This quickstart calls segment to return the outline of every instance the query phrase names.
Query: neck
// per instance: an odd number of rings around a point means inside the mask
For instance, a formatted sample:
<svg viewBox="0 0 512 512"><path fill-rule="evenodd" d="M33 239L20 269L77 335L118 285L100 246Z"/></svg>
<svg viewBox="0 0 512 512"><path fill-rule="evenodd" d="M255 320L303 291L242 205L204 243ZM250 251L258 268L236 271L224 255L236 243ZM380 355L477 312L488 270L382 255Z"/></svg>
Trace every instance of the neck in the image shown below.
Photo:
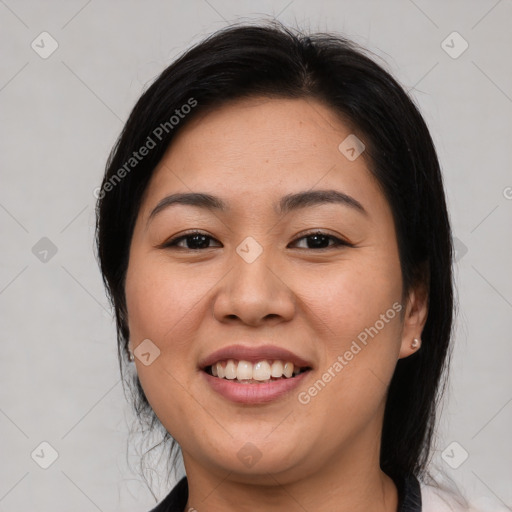
<svg viewBox="0 0 512 512"><path fill-rule="evenodd" d="M345 457L338 455L322 466L321 470L295 478L288 475L267 473L247 476L239 476L231 472L216 471L212 468L206 469L184 454L184 458L189 484L189 497L186 510L196 510L202 512L277 512L284 510L291 512L302 512L306 510L348 512L396 512L398 507L398 494L394 481L379 468L378 458L352 457Z"/></svg>

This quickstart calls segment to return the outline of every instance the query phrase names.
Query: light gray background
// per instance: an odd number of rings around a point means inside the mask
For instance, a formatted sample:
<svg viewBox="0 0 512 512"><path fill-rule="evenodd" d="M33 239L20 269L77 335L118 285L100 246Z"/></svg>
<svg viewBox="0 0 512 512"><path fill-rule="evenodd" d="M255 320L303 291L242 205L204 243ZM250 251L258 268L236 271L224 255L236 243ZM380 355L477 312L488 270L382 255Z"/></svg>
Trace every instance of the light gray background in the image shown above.
<svg viewBox="0 0 512 512"><path fill-rule="evenodd" d="M512 331L512 157L512 0L454 1L291 1L229 2L221 0L161 1L30 1L0 0L0 39L2 55L0 75L1 143L0 223L2 235L0 282L1 345L0 372L0 511L148 511L155 503L137 474L127 465L126 448L130 412L121 388L116 355L114 327L93 252L94 189L99 185L107 155L132 107L144 88L182 51L206 35L236 20L275 16L284 23L345 34L377 53L418 102L436 142L444 173L448 202L459 253L456 268L460 304L449 400L443 414L434 460L481 506L493 510L512 510L512 387L511 383ZM470 456L458 469L452 469L440 455L455 440ZM459 58L452 58L441 45L456 30L470 45ZM31 48L32 41L42 46L40 34L46 30L58 42L58 49L45 60ZM45 440L58 452L58 459L44 470L31 457L32 451L49 458L49 449L38 446ZM58 248L55 255L33 252L32 247L45 236ZM445 43L459 51L462 40L451 38ZM455 460L463 453L458 445L447 453ZM131 448L129 459L133 467L138 461ZM161 498L169 490L156 487Z"/></svg>

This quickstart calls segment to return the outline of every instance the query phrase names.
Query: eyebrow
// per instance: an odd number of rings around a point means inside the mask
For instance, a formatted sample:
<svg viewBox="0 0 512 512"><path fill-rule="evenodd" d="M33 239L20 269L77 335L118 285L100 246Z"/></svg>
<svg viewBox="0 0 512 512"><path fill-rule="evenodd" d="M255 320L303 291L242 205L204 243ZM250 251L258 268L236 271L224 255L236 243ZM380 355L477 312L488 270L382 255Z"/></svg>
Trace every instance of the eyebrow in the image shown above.
<svg viewBox="0 0 512 512"><path fill-rule="evenodd" d="M351 208L367 216L368 213L361 203L354 198L342 192L335 190L311 190L308 191L285 195L279 201L278 205L274 205L274 209L278 215L283 216L291 211L313 206L324 204L340 204ZM174 205L187 205L209 210L225 212L230 210L228 204L218 197L205 193L176 193L165 197L161 200L151 212L148 219L148 223L159 213L163 210Z"/></svg>
<svg viewBox="0 0 512 512"><path fill-rule="evenodd" d="M369 215L367 211L359 201L345 193L335 190L311 190L309 191L286 195L281 198L277 212L278 214L283 215L293 210L324 204L332 203L347 206L367 216Z"/></svg>

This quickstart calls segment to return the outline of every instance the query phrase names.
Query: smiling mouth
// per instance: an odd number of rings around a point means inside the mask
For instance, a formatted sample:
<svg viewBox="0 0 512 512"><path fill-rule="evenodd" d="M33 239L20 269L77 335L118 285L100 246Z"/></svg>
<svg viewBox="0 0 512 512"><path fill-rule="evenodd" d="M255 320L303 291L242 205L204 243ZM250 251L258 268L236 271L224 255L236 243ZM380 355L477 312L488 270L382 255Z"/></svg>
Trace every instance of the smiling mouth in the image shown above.
<svg viewBox="0 0 512 512"><path fill-rule="evenodd" d="M297 376L312 369L309 367L299 367L288 361L276 360L263 360L253 363L243 360L228 359L215 363L204 368L205 372L214 377L225 380L230 380L237 383L248 384L262 384L275 381L292 379Z"/></svg>

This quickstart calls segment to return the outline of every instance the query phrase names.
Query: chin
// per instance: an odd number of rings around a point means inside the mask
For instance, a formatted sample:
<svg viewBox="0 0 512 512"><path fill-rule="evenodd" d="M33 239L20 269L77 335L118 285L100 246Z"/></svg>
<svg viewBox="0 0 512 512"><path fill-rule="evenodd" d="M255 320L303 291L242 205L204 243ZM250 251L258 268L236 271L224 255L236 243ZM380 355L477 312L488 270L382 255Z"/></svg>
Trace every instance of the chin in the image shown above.
<svg viewBox="0 0 512 512"><path fill-rule="evenodd" d="M308 451L304 444L304 438L295 440L289 437L285 439L277 438L270 440L271 435L267 440L248 435L238 435L233 439L227 436L224 443L218 443L218 440L212 441L212 445L216 447L215 454L203 447L201 451L202 464L221 473L228 473L232 474L233 479L239 482L254 483L265 485L275 485L276 481L269 475L282 475L283 480L300 475L308 465L303 462L308 459ZM301 446L300 453L297 446Z"/></svg>

